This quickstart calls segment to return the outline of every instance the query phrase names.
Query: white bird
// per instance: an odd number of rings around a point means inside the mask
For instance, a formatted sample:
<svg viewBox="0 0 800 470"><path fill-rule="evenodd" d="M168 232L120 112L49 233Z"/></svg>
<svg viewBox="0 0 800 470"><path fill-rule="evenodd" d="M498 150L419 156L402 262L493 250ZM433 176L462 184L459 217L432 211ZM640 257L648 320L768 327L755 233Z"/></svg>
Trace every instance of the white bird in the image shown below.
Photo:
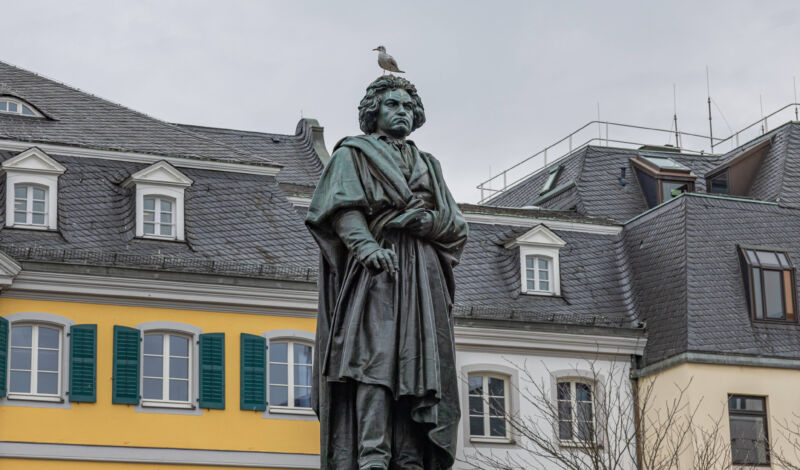
<svg viewBox="0 0 800 470"><path fill-rule="evenodd" d="M378 63L380 67L386 71L393 72L401 73L405 73L404 71L400 70L397 63L393 57L387 53L384 46L379 46L372 50L379 51L378 59Z"/></svg>

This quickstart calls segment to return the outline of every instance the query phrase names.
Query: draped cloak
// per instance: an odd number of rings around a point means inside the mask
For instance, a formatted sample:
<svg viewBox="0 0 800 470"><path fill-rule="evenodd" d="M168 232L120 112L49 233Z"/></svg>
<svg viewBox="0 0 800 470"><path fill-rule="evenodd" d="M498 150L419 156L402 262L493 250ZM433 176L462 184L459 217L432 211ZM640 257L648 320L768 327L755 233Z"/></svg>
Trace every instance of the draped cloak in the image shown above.
<svg viewBox="0 0 800 470"><path fill-rule="evenodd" d="M400 151L389 143L370 135L344 138L337 146L319 181L307 214L306 224L321 249L319 284L319 307L312 384L312 405L321 422L321 470L357 470L358 451L354 381L386 386L396 399L410 399L411 418L427 431L424 453L425 470L449 469L454 462L460 414L453 330L452 305L455 286L453 272L467 239L467 224L445 184L438 160L409 143L416 161L423 165L415 173L427 173L427 204L409 187L409 174L398 166ZM358 209L364 214L372 236L381 247L394 249L399 258L399 269L394 277L362 266L335 232L333 221L339 211ZM404 225L426 208L433 216L433 230L423 239L414 237L404 231Z"/></svg>

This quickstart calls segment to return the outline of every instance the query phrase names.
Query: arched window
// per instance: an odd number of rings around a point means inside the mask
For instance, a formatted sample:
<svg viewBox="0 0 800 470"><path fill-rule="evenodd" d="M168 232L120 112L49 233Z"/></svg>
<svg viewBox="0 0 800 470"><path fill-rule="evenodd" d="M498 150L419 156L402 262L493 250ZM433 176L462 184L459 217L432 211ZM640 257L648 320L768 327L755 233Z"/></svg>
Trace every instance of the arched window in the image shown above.
<svg viewBox="0 0 800 470"><path fill-rule="evenodd" d="M54 325L33 323L23 323L11 325L9 371L9 394L14 394L20 398L27 397L57 398L61 396L62 329Z"/></svg>
<svg viewBox="0 0 800 470"><path fill-rule="evenodd" d="M143 337L142 394L143 404L149 404L153 406L173 404L183 404L192 405L192 336L170 332L146 332Z"/></svg>
<svg viewBox="0 0 800 470"><path fill-rule="evenodd" d="M310 409L312 356L313 348L311 344L304 342L292 340L279 340L270 341L269 348L269 392L268 401L271 409L280 408L291 408Z"/></svg>
<svg viewBox="0 0 800 470"><path fill-rule="evenodd" d="M21 100L7 96L0 96L0 113L9 114L13 114L31 117L43 117L33 106Z"/></svg>
<svg viewBox="0 0 800 470"><path fill-rule="evenodd" d="M594 385L591 381L583 379L560 379L557 384L558 436L559 440L565 443L575 443L579 444L596 441L595 435Z"/></svg>
<svg viewBox="0 0 800 470"><path fill-rule="evenodd" d="M46 229L53 230L57 229L58 180L60 175L65 172L66 168L38 148L33 147L9 159L2 162L2 168L6 174L6 226L29 229Z"/></svg>

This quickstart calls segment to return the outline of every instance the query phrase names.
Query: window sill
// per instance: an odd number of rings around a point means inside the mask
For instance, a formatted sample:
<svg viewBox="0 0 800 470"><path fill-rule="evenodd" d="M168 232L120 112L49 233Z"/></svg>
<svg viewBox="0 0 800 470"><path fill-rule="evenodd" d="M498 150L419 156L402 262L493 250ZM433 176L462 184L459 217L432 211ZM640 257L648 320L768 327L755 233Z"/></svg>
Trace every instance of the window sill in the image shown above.
<svg viewBox="0 0 800 470"><path fill-rule="evenodd" d="M60 403L64 403L64 399L62 397L58 396L34 395L14 393L10 393L6 396L8 400L17 400L34 401L43 402Z"/></svg>
<svg viewBox="0 0 800 470"><path fill-rule="evenodd" d="M584 449L590 449L594 448L601 449L604 447L598 444L593 444L580 441L569 441L559 440L559 446L563 448Z"/></svg>
<svg viewBox="0 0 800 470"><path fill-rule="evenodd" d="M160 408L183 409L195 409L195 406L193 404L185 402L169 402L163 401L145 400L141 400L141 407L154 408Z"/></svg>
<svg viewBox="0 0 800 470"><path fill-rule="evenodd" d="M298 408L294 407L274 406L269 406L268 410L270 414L284 414L306 416L316 416L315 412L310 408Z"/></svg>
<svg viewBox="0 0 800 470"><path fill-rule="evenodd" d="M137 237L137 238L149 240L171 241L176 242L181 242L184 240L180 240L173 236L169 236L147 235L142 235Z"/></svg>
<svg viewBox="0 0 800 470"><path fill-rule="evenodd" d="M472 443L495 444L514 444L513 440L509 438L476 436L470 436L468 440Z"/></svg>
<svg viewBox="0 0 800 470"><path fill-rule="evenodd" d="M19 224L11 224L13 225L7 225L5 228L21 229L26 230L51 231L54 232L57 230L46 225L41 225Z"/></svg>
<svg viewBox="0 0 800 470"><path fill-rule="evenodd" d="M561 297L560 294L554 293L555 292L535 291L521 291L522 294L527 295L537 296L552 297Z"/></svg>

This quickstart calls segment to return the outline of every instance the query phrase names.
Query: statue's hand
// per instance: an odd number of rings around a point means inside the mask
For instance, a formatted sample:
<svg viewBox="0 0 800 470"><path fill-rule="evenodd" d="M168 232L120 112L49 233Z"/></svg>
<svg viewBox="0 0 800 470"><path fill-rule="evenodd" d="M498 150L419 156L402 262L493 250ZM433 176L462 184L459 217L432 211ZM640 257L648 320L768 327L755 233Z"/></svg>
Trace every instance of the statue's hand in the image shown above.
<svg viewBox="0 0 800 470"><path fill-rule="evenodd" d="M398 259L396 253L390 249L381 248L366 257L363 263L367 267L375 269L379 271L384 271L393 276L399 267Z"/></svg>
<svg viewBox="0 0 800 470"><path fill-rule="evenodd" d="M425 238L432 233L434 221L433 215L430 211L426 211L422 212L406 225L406 227L412 235L418 238Z"/></svg>

